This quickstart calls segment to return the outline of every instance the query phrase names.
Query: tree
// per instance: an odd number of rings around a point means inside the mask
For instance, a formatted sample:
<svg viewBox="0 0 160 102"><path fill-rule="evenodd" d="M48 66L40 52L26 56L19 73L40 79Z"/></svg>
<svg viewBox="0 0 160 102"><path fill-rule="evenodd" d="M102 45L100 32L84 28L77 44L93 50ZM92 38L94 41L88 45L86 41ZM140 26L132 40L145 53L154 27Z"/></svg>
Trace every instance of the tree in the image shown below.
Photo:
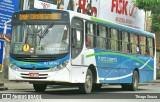
<svg viewBox="0 0 160 102"><path fill-rule="evenodd" d="M160 3L160 0L134 0L134 1L136 5L139 9L142 9L146 11L151 11L151 15L152 23L151 29L153 32L160 31L160 5L159 7Z"/></svg>

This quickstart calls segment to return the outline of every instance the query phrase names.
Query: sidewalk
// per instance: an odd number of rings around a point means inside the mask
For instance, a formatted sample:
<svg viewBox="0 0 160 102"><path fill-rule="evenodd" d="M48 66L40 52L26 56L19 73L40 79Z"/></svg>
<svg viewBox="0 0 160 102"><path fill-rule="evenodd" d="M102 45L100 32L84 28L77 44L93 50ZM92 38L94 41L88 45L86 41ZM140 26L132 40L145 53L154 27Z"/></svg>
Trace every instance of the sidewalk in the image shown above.
<svg viewBox="0 0 160 102"><path fill-rule="evenodd" d="M5 83L0 83L0 91L8 90L12 90L19 89L19 90L24 89L31 89L34 87L32 85L26 82L9 82Z"/></svg>
<svg viewBox="0 0 160 102"><path fill-rule="evenodd" d="M157 79L150 82L151 83L160 83L160 79Z"/></svg>
<svg viewBox="0 0 160 102"><path fill-rule="evenodd" d="M2 83L0 83L0 91L6 90L10 89L8 90L21 89L26 89L24 88L29 89L33 89L33 85L31 84L28 83L30 82L20 82L16 81L18 82L14 81L9 81L7 80Z"/></svg>
<svg viewBox="0 0 160 102"><path fill-rule="evenodd" d="M0 91L4 90L8 90L8 88L4 86L4 83L0 83Z"/></svg>

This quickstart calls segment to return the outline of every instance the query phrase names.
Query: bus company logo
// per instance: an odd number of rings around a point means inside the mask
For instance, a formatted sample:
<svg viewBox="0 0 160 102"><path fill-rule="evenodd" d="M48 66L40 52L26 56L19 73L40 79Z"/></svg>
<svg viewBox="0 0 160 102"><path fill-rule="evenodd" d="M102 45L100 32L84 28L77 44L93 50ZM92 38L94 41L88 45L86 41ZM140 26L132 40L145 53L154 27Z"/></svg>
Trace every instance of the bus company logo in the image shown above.
<svg viewBox="0 0 160 102"><path fill-rule="evenodd" d="M34 66L31 68L34 70L38 69Z"/></svg>
<svg viewBox="0 0 160 102"><path fill-rule="evenodd" d="M42 7L45 9L49 8L50 6L50 4L49 3L41 2Z"/></svg>
<svg viewBox="0 0 160 102"><path fill-rule="evenodd" d="M117 58L105 57L98 56L98 61L102 62L103 63L108 63L113 64L118 62L118 59Z"/></svg>
<svg viewBox="0 0 160 102"><path fill-rule="evenodd" d="M136 12L137 14L137 9L136 5L132 3L129 5L129 2L126 0L112 0L111 12L115 12L115 13L129 16L135 16Z"/></svg>

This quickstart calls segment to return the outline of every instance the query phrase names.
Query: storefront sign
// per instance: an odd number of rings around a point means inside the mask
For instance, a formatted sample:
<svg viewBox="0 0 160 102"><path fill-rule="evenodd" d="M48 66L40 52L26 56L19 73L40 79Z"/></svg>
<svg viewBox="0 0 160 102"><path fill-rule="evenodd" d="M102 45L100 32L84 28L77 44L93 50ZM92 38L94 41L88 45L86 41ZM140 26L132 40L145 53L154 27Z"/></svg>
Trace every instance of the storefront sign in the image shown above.
<svg viewBox="0 0 160 102"><path fill-rule="evenodd" d="M51 0L34 0L34 8L43 9L41 8L46 9L56 9L57 7L56 3L51 1ZM54 1L56 0L53 0Z"/></svg>
<svg viewBox="0 0 160 102"><path fill-rule="evenodd" d="M100 1L99 14L99 18L105 19L110 21L113 22L121 24L135 28L142 30L144 30L145 20L145 12L143 10L139 10L132 1L133 0L106 0L108 1L104 0L98 0Z"/></svg>

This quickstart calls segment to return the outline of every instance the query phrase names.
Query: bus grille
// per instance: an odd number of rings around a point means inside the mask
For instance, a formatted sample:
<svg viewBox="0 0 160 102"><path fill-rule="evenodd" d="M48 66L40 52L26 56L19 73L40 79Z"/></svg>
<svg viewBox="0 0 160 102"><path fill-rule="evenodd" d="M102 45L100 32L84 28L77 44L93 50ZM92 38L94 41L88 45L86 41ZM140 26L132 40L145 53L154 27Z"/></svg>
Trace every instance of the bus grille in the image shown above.
<svg viewBox="0 0 160 102"><path fill-rule="evenodd" d="M18 57L15 59L19 61L30 62L45 62L55 60L59 59L57 58L30 58L32 57L24 58Z"/></svg>
<svg viewBox="0 0 160 102"><path fill-rule="evenodd" d="M50 67L44 68L35 68L37 69L33 68L26 68L20 67L21 69L26 70L46 70L50 69Z"/></svg>
<svg viewBox="0 0 160 102"><path fill-rule="evenodd" d="M21 78L30 79L47 79L47 77L23 77Z"/></svg>

